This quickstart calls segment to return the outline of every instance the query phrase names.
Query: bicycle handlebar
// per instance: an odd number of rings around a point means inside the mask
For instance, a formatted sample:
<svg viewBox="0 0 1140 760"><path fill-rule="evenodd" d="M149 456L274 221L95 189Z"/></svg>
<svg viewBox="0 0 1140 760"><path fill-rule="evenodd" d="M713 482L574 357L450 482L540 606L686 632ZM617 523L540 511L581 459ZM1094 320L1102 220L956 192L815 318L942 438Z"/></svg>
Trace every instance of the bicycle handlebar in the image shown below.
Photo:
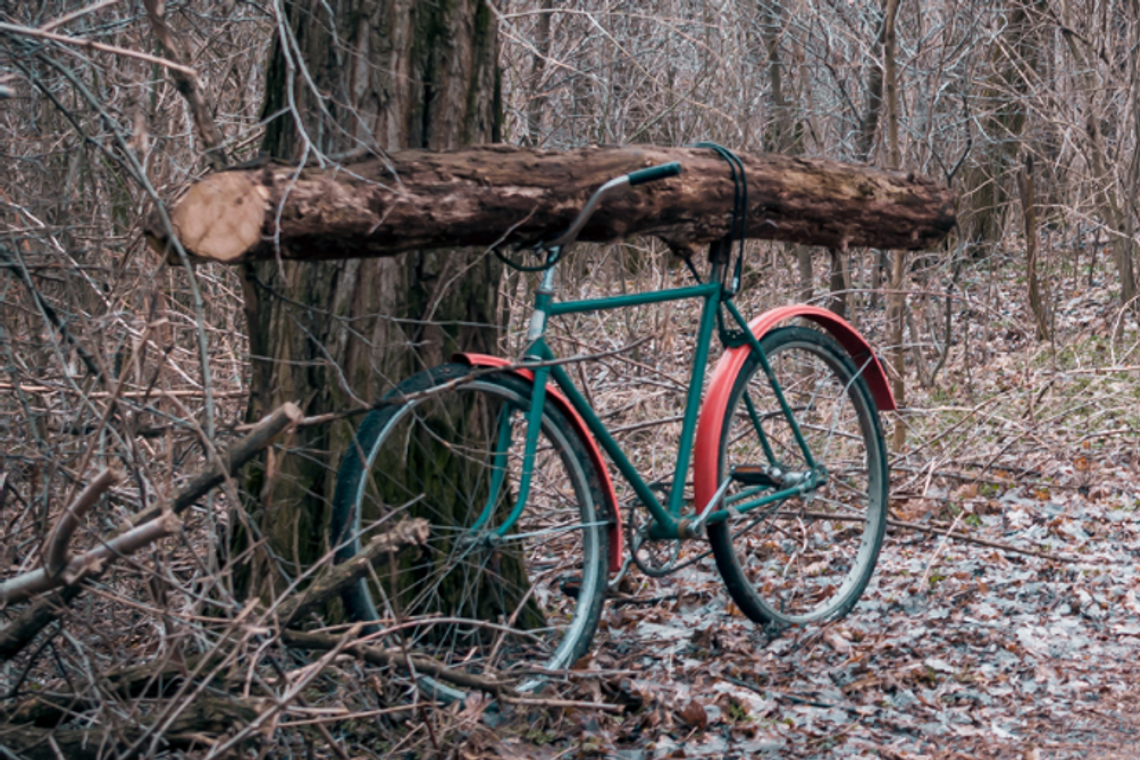
<svg viewBox="0 0 1140 760"><path fill-rule="evenodd" d="M611 179L601 186L591 197L567 230L557 237L542 244L542 248L550 249L567 245L573 242L582 228L593 214L602 198L619 187L640 185L681 174L683 169L679 162L670 162L637 171Z"/></svg>
<svg viewBox="0 0 1140 760"><path fill-rule="evenodd" d="M635 186L665 178L680 175L682 172L682 165L678 162L670 162L630 173L628 176L630 185Z"/></svg>

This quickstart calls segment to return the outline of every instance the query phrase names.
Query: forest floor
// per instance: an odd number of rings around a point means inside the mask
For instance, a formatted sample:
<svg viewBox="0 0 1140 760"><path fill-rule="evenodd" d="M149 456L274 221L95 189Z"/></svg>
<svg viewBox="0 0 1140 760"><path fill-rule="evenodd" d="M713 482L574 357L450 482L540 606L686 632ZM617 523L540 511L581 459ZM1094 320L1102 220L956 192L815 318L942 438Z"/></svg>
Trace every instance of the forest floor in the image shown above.
<svg viewBox="0 0 1140 760"><path fill-rule="evenodd" d="M1036 340L1018 288L1018 257L963 268L952 297L945 295L948 273L926 274L912 295L911 361L906 409L907 445L891 458L891 517L912 527L889 527L873 581L850 616L825 626L771 632L748 621L728 598L710 557L658 581L632 573L620 596L609 600L590 654L523 706L472 698L464 705L428 705L403 673L332 658L276 650L273 660L304 684L305 704L282 702L280 719L264 730L263 756L536 760L783 757L806 758L1023 758L1027 760L1140 757L1140 404L1140 322L1120 311L1111 281L1053 283L1052 339ZM209 540L203 518L166 560L165 576L126 569L58 628L64 644L38 647L0 673L9 702L43 692L93 695L69 720L133 728L136 714L160 709L147 694L120 696L105 688L104 678L77 679L90 660L99 674L149 662L181 664L183 653L223 652L241 666L242 687L226 686L234 695L270 693L278 675L257 638L270 628L175 612L183 607L156 601L184 578L197 578L189 553ZM676 403L686 392L692 314L667 303L622 317L574 318L561 325L564 353L605 357L576 367L607 425L630 431L619 437L649 481L670 477L677 430ZM756 300L741 307L752 314L793 299L790 278L763 289L757 282L790 270L773 255L764 269L748 273ZM873 346L888 346L882 310L864 305L853 314ZM676 269L621 285L632 291L669 285ZM884 415L888 439L900 416ZM255 672L264 680L258 692L247 678ZM227 496L214 504L223 516ZM699 540L685 550L702 553Z"/></svg>
<svg viewBox="0 0 1140 760"><path fill-rule="evenodd" d="M1059 546L1053 558L1027 556L978 545L896 532L887 541L873 587L853 614L837 624L769 637L727 603L714 568L695 566L686 575L653 584L632 599L662 600L649 605L611 603L593 655L573 681L578 696L622 706L623 715L580 713L536 721L528 714L525 733L496 742L495 757L745 757L766 754L785 757L992 758L1136 757L1140 731L1140 608L1136 596L1140 534L1134 509L1107 495L1096 499L1055 488L1048 495L1015 485L974 503L988 509L974 535L1024 547ZM1134 470L1100 473L1115 482L1135 483ZM483 716L484 724L495 728L503 716ZM535 743L571 735L544 748Z"/></svg>
<svg viewBox="0 0 1140 760"><path fill-rule="evenodd" d="M607 703L614 712L571 709L501 711L497 705L469 704L460 717L471 726L462 756L517 758L803 757L962 758L1140 758L1140 469L1138 465L1135 339L1105 293L1075 288L1058 302L1057 319L1069 330L1065 348L1043 346L1001 320L961 338L988 341L986 356L975 368L950 369L936 386L912 392L909 451L892 462L892 517L905 522L965 534L970 540L891 527L871 586L851 615L833 624L770 634L745 619L729 600L710 558L657 582L639 577L636 592L610 601L591 655L550 696Z"/></svg>

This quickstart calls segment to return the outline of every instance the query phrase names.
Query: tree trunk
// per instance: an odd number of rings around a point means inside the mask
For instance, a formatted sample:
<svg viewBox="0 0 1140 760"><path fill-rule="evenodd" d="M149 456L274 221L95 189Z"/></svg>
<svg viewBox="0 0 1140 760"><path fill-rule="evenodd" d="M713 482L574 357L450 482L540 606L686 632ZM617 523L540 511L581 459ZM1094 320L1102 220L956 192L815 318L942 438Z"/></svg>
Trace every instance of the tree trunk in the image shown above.
<svg viewBox="0 0 1140 760"><path fill-rule="evenodd" d="M545 151L497 145L445 152L405 151L342 168L296 170L292 165L273 164L211 175L192 187L170 212L182 242L195 256L228 263L273 259L318 259L385 256L432 247L533 242L564 230L596 188L612 177L672 160L683 163L684 175L635 188L610 198L583 230L582 240L608 241L634 234L653 234L686 251L724 236L730 224L733 183L726 163L710 149L643 146ZM903 173L816 159L740 154L748 181L749 212L746 236L841 248L846 245L912 249L928 248L941 240L954 224L953 192L930 180ZM165 245L164 229L152 221L147 228L155 246Z"/></svg>
<svg viewBox="0 0 1140 760"><path fill-rule="evenodd" d="M893 254L890 287L891 292L887 300L891 339L891 362L895 370L892 380L894 396L899 409L905 408L905 361L904 330L907 305L903 285L906 269L905 265L906 257L904 251L900 250ZM891 168L897 169L901 160L898 135L898 90L896 58L896 23L901 0L886 0L882 39L884 83L887 97L887 150L888 162ZM906 428L900 411L894 427L893 440L895 450L901 452L906 444Z"/></svg>
<svg viewBox="0 0 1140 760"><path fill-rule="evenodd" d="M286 39L276 40L267 76L265 152L306 167L329 166L331 155L362 150L380 152L410 148L440 150L499 139L500 87L497 65L497 26L493 12L480 0L459 0L447 4L411 3L394 0L345 0L334 13L323 0L286 1ZM412 369L437 363L456 349L492 351L497 338L499 265L490 257L471 251L413 251L400 258L314 263L272 261L243 267L253 371L249 418L258 418L284 401L297 401L310 416L375 399ZM269 551L252 564L248 588L262 591L281 567L292 574L324 554L327 513L335 472L352 433L351 421L300 430L295 445L304 455L269 459L251 481L253 526L268 542ZM274 556L278 567L266 567L267 557Z"/></svg>
<svg viewBox="0 0 1140 760"><path fill-rule="evenodd" d="M1121 200L1115 186L1111 181L1112 174L1096 116L1090 116L1087 121L1088 154L1094 175L1102 185L1096 193L1097 203L1109 232L1109 238L1121 286L1121 304L1136 311L1138 307L1134 301L1136 294L1136 281L1133 262L1133 239L1130 233L1128 215L1121 206Z"/></svg>
<svg viewBox="0 0 1140 760"><path fill-rule="evenodd" d="M831 262L830 291L831 295L828 308L838 316L845 319L848 317L848 302L851 286L846 259L847 252L836 248L830 248L829 253Z"/></svg>
<svg viewBox="0 0 1140 760"><path fill-rule="evenodd" d="M553 13L553 0L542 0L540 13L537 24L536 37L536 47L533 53L529 86L530 90L527 106L527 131L526 144L533 147L542 145L542 118L547 104L545 76L546 64L550 54L551 38L551 25Z"/></svg>
<svg viewBox="0 0 1140 760"><path fill-rule="evenodd" d="M1033 158L1031 154L1026 157L1025 166L1021 174L1019 185L1023 209L1026 247L1026 274L1028 302L1035 321L1037 340L1049 340L1049 321L1046 308L1042 299L1038 274L1037 219L1033 171L1034 167Z"/></svg>
<svg viewBox="0 0 1140 760"><path fill-rule="evenodd" d="M1140 309L1140 303L1135 302L1137 287L1133 258L1132 213L1129 209L1127 194L1122 199L1115 163L1110 155L1100 126L1104 119L1105 107L1098 96L1102 89L1102 79L1097 75L1096 50L1090 48L1090 42L1071 32L1070 9L1064 2L1061 7L1061 20L1065 31L1064 38L1079 71L1078 80L1088 101L1081 104L1084 113L1086 138L1083 147L1092 172L1092 180L1097 189L1094 197L1104 225L1107 229L1121 286L1121 303L1135 311ZM1095 252L1090 265L1090 283L1095 265Z"/></svg>
<svg viewBox="0 0 1140 760"><path fill-rule="evenodd" d="M784 9L782 3L777 0L761 3L760 14L760 28L768 70L774 116L765 134L765 151L797 156L803 152L803 125L793 117L792 109L785 92L782 64L779 53L779 43L784 31Z"/></svg>
<svg viewBox="0 0 1140 760"><path fill-rule="evenodd" d="M1031 89L1040 79L1041 51L1047 49L1040 37L1033 17L1051 12L1040 0L1024 3L1019 0L994 9L1006 20L991 61L992 73L981 84L979 93L970 95L985 108L978 118L981 129L977 160L964 168L961 185L972 190L963 197L961 238L966 241L970 254L976 258L983 256L1002 239L1010 195L1007 177L1016 170L1017 155L1021 150ZM1062 29L1067 22L1062 18Z"/></svg>

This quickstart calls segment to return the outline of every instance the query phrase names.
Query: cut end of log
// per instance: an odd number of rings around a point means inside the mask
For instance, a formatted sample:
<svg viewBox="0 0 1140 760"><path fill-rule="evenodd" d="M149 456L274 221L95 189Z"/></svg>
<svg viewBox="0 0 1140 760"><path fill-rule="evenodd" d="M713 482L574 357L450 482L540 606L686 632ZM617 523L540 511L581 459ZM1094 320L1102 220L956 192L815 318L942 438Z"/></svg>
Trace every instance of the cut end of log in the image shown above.
<svg viewBox="0 0 1140 760"><path fill-rule="evenodd" d="M245 173L229 171L211 175L196 183L170 209L170 218L176 235L188 252L192 252L195 256L224 263L235 263L247 251L259 242L269 196L269 190ZM162 234L150 238L152 246L162 246Z"/></svg>

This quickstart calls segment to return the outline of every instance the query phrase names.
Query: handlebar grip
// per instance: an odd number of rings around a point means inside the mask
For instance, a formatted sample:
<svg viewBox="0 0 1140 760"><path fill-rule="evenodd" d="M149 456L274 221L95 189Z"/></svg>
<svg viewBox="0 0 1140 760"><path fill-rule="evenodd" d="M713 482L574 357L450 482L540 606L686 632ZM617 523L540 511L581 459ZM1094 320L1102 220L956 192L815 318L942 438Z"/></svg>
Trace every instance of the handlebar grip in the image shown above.
<svg viewBox="0 0 1140 760"><path fill-rule="evenodd" d="M680 175L682 172L682 165L678 162L671 162L632 172L628 176L630 185L635 186L665 178Z"/></svg>

